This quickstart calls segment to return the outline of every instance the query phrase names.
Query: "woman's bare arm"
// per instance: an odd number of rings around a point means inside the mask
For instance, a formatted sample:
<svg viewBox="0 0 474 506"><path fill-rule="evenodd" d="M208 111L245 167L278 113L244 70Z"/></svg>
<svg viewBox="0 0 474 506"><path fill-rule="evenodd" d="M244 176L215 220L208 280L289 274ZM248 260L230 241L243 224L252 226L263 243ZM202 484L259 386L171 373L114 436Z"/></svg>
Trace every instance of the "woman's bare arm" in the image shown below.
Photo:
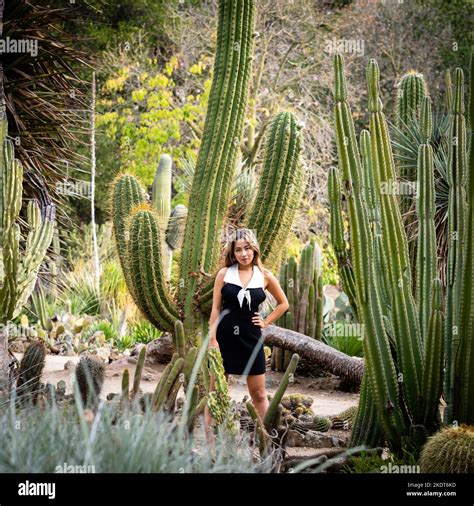
<svg viewBox="0 0 474 506"><path fill-rule="evenodd" d="M215 280L213 294L213 303L209 323L210 338L209 347L218 347L216 336L216 332L218 321L219 316L221 311L221 307L222 299L221 290L224 284L224 278L227 268L224 267L218 271Z"/></svg>

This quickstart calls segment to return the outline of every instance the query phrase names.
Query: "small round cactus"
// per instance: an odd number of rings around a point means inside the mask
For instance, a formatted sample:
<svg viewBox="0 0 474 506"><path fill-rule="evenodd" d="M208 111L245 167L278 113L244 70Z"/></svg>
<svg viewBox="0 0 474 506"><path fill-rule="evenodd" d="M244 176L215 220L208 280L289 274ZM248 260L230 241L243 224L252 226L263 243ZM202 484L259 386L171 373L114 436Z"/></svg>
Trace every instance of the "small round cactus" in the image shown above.
<svg viewBox="0 0 474 506"><path fill-rule="evenodd" d="M431 437L425 445L421 453L420 462L421 473L474 473L474 426L462 425L458 427L446 427Z"/></svg>

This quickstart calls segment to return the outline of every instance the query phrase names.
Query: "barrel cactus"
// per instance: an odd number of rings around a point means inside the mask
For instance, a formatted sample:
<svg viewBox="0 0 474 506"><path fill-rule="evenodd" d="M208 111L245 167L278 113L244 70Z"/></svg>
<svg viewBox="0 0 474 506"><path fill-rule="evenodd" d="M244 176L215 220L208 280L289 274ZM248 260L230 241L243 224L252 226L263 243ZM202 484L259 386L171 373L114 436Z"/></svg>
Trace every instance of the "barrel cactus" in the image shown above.
<svg viewBox="0 0 474 506"><path fill-rule="evenodd" d="M440 423L439 402L442 390L442 373L445 360L449 373L451 389L445 387L444 394L452 408L451 416L460 423L473 423L474 410L467 400L474 393L472 376L473 360L472 346L474 323L472 308L472 266L474 194L472 187L466 184L467 160L465 120L463 114L462 71L457 69L451 121L451 154L449 166L452 184L448 219L452 224L447 299L443 306L441 281L437 277L436 239L434 225L434 169L431 143L431 115L429 98L423 98L420 118L425 140L419 148L417 178L419 191L417 197L417 218L423 233L419 240L416 267L412 267L395 187L396 177L390 138L379 92L379 70L375 60L370 60L367 71L370 123L370 131L363 131L358 144L348 102L342 56L335 55L335 112L336 134L342 181L331 188L342 188L348 207L352 264L358 315L365 328L364 351L366 367L353 434L352 444L368 443L384 437L396 452L405 446L418 449L427 436L438 428ZM332 206L333 213L342 213L342 206ZM338 180L341 175L333 168L331 177ZM444 355L443 342L450 351ZM472 152L469 163L472 171ZM461 328L467 330L462 333L456 331Z"/></svg>
<svg viewBox="0 0 474 506"><path fill-rule="evenodd" d="M443 429L430 438L423 448L420 458L420 469L422 473L474 473L474 426L463 425L459 426L450 426Z"/></svg>
<svg viewBox="0 0 474 506"><path fill-rule="evenodd" d="M84 408L96 409L98 405L100 393L103 385L105 372L105 367L102 361L97 357L90 354L82 356L76 368L75 377L77 385Z"/></svg>
<svg viewBox="0 0 474 506"><path fill-rule="evenodd" d="M40 385L41 374L45 364L46 349L42 342L36 342L38 343L33 343L27 348L23 357L20 363L20 368L17 383L17 397L23 400L27 400L29 398L34 401L37 399Z"/></svg>
<svg viewBox="0 0 474 506"><path fill-rule="evenodd" d="M19 161L15 159L14 143L7 138L8 128L3 92L3 83L0 83L0 143L1 147L0 162L0 237L0 323L2 327L0 331L0 393L9 390L9 378L8 335L3 326L18 315L33 291L37 278L38 271L52 240L55 226L55 206L50 204L40 208L36 200L29 200L27 207L27 215L28 233L26 238L22 238L19 222L22 203L23 175L23 168Z"/></svg>
<svg viewBox="0 0 474 506"><path fill-rule="evenodd" d="M221 250L220 243L225 232L225 220L229 203L229 182L233 177L240 148L250 81L254 34L255 0L239 0L232 2L222 0L219 4L219 12L214 71L203 135L195 167L180 255L180 269L177 286L171 287L167 280L163 249L166 231L157 211L147 201L146 192L132 174L119 174L113 182L111 205L116 243L127 286L137 305L148 320L161 330L174 332L176 320L182 322L186 339L186 348L202 345L212 304L213 285ZM253 206L249 211L245 226L255 231L259 237L263 261L269 264L276 261L304 189L303 169L299 161L301 142L300 128L293 114L282 112L275 117L268 130L267 142L260 182ZM199 385L209 387L208 371L201 367Z"/></svg>
<svg viewBox="0 0 474 506"><path fill-rule="evenodd" d="M286 262L281 265L279 274L280 284L288 299L290 306L288 310L276 323L282 327L297 331L315 339L321 340L323 324L323 311L324 301L320 249L313 237L303 248L299 262L294 257L290 257ZM291 358L291 353L275 346L272 351L271 366L273 370L284 371L288 365Z"/></svg>

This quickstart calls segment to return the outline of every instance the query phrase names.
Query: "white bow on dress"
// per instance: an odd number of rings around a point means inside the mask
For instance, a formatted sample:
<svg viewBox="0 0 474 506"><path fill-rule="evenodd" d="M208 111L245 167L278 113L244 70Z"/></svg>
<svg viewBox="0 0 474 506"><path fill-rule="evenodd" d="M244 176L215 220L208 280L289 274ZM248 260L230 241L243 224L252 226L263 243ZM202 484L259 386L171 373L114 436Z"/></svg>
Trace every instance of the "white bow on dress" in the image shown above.
<svg viewBox="0 0 474 506"><path fill-rule="evenodd" d="M237 297L241 308L242 308L244 299L247 299L249 308L249 311L251 308L251 295L250 288L264 288L264 277L262 272L258 266L256 265L253 266L253 273L250 281L246 288L242 286L238 272L238 262L237 262L227 269L224 281L228 283L234 284L241 287L241 290L238 292Z"/></svg>

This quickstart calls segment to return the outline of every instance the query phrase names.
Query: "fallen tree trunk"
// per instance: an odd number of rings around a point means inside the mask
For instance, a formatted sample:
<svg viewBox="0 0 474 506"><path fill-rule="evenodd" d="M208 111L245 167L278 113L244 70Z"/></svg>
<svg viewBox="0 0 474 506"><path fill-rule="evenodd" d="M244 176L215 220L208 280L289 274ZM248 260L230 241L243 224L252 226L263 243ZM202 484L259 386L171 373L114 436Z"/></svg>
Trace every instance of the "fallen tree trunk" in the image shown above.
<svg viewBox="0 0 474 506"><path fill-rule="evenodd" d="M279 347L292 352L297 353L302 357L313 362L322 368L343 379L346 379L356 384L360 385L364 370L364 363L363 359L356 357L351 357L319 341L298 332L273 325L262 330L265 344Z"/></svg>

